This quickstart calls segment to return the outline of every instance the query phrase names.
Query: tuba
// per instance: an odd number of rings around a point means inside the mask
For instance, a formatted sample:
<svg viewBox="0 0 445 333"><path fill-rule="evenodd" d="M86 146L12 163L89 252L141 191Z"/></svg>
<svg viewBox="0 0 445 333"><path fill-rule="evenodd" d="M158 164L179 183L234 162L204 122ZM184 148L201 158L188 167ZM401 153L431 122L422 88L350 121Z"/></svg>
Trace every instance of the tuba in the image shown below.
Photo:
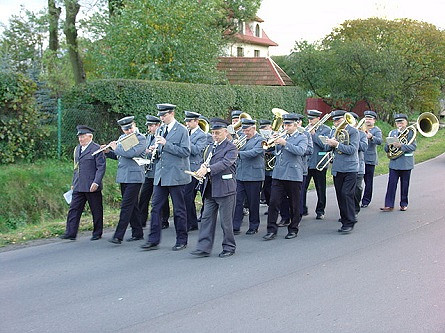
<svg viewBox="0 0 445 333"><path fill-rule="evenodd" d="M264 150L267 150L274 147L276 139L277 139L286 135L286 131L281 129L283 122L283 116L289 113L286 111L278 108L273 108L272 111L273 115L274 113L274 118L271 126L273 131L277 133L271 136L268 140L263 142L262 146Z"/></svg>
<svg viewBox="0 0 445 333"><path fill-rule="evenodd" d="M199 125L200 129L206 133L208 133L210 129L210 126L208 122L206 122L208 121L202 118L199 118L198 123L198 127Z"/></svg>
<svg viewBox="0 0 445 333"><path fill-rule="evenodd" d="M342 143L343 144L349 144L349 134L345 129L347 125L349 125L353 127L355 127L356 123L356 121L354 117L351 113L346 112L343 117L345 117L337 127L335 131L334 136L338 142Z"/></svg>
<svg viewBox="0 0 445 333"><path fill-rule="evenodd" d="M425 112L420 114L416 121L416 123L405 128L397 137L400 143L408 145L412 144L417 136L417 131L421 134L426 137L431 137L435 135L439 129L439 122L436 116L429 112ZM393 146L394 145L389 145L387 155L388 159L396 159L404 153L401 149ZM408 135L412 132L411 138L409 139L410 135Z"/></svg>

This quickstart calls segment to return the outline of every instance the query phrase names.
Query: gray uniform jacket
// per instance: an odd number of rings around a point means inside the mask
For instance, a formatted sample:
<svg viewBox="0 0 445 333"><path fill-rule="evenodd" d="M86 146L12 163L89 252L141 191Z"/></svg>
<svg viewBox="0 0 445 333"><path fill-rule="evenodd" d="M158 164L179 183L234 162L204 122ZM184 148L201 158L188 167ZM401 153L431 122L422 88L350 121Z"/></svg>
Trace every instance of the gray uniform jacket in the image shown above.
<svg viewBox="0 0 445 333"><path fill-rule="evenodd" d="M364 154L368 147L368 140L366 135L363 131L359 131L360 136L359 143L358 155L359 159L359 167L358 174L363 175L365 174L365 163Z"/></svg>
<svg viewBox="0 0 445 333"><path fill-rule="evenodd" d="M246 143L239 151L238 154L238 159L236 163L236 179L242 181L263 181L265 178L265 173L264 150L261 144L264 138L257 133L250 139Z"/></svg>
<svg viewBox="0 0 445 333"><path fill-rule="evenodd" d="M311 135L313 143L313 152L308 158L308 168L311 169L316 169L316 167L318 163L323 157L327 152L326 153L326 148L322 141L320 140L319 136L330 136L331 129L327 126L323 124L322 124L313 135ZM328 166L327 164L326 169Z"/></svg>
<svg viewBox="0 0 445 333"><path fill-rule="evenodd" d="M195 132L190 135L191 152L190 157L190 171L194 171L198 170L203 162L203 154L204 150L207 145L207 134L199 128Z"/></svg>
<svg viewBox="0 0 445 333"><path fill-rule="evenodd" d="M204 183L203 193L205 193L205 187L211 185L212 198L224 197L236 194L235 164L238 152L236 147L232 142L226 139L218 145L215 150L209 163L211 172ZM212 151L212 144L207 150L205 158L207 158L208 154ZM208 180L210 176L210 183Z"/></svg>
<svg viewBox="0 0 445 333"><path fill-rule="evenodd" d="M75 148L74 155L74 162L75 166L72 181L73 191L80 192L90 192L90 188L93 182L99 185L98 191L102 190L102 181L106 168L106 163L104 153L99 153L92 157L92 153L100 148L98 144L91 142L81 155L79 158L79 153L81 149L80 144Z"/></svg>
<svg viewBox="0 0 445 333"><path fill-rule="evenodd" d="M349 134L349 144L345 144L341 143L333 151L334 155L331 172L333 176L336 176L337 172L347 173L348 172L358 172L359 164L358 154L359 142L359 131L355 128L349 125L347 125L345 129Z"/></svg>
<svg viewBox="0 0 445 333"><path fill-rule="evenodd" d="M144 183L145 179L144 172L144 167L137 164L132 158L135 157L139 157L143 156L146 146L146 140L144 136L140 133L136 133L137 138L140 142L135 146L126 151L123 148L121 144L117 144L116 150L110 152L105 155L109 158L116 159L118 160L118 167L116 179L116 183ZM120 139L125 136L126 135L121 135Z"/></svg>
<svg viewBox="0 0 445 333"><path fill-rule="evenodd" d="M365 164L376 165L378 165L377 144L378 145L382 144L383 140L382 136L382 132L379 128L375 126L368 131L372 134L372 138L368 140L368 148L365 152Z"/></svg>
<svg viewBox="0 0 445 333"><path fill-rule="evenodd" d="M189 159L190 153L190 141L187 128L183 125L176 121L172 129L168 133L166 137L166 143L162 148L162 145L159 146L160 158L156 166L154 185L167 186L185 185L191 182L191 177L183 171L190 170L190 163Z"/></svg>
<svg viewBox="0 0 445 333"><path fill-rule="evenodd" d="M416 150L417 144L415 139L412 144L408 145L406 144L401 145L401 150L405 153L400 156L394 159L390 159L389 168L396 170L410 170L414 168L414 156L413 152ZM389 134L390 137L396 137L400 134L397 129L393 129ZM408 137L408 141L410 141L413 135L413 131L410 131ZM387 153L390 147L386 143L384 148Z"/></svg>
<svg viewBox="0 0 445 333"><path fill-rule="evenodd" d="M273 170L272 177L274 179L296 181L303 181L303 157L307 149L308 140L306 135L297 131L286 139L286 146L276 145L276 162Z"/></svg>
<svg viewBox="0 0 445 333"><path fill-rule="evenodd" d="M308 132L306 131L302 133L305 134L308 140L308 143L307 148L303 157L303 175L307 175L308 173L308 160L310 156L312 156L314 148L314 147L311 134Z"/></svg>

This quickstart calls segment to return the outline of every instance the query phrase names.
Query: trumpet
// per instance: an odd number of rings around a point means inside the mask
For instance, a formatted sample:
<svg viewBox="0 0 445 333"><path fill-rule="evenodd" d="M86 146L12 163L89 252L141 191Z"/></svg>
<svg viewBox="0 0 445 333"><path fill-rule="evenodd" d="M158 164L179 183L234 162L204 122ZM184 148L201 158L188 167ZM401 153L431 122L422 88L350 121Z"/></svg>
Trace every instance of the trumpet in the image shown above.
<svg viewBox="0 0 445 333"><path fill-rule="evenodd" d="M262 148L265 150L275 147L277 139L283 137L287 134L287 131L285 130L281 130L266 141L263 141L262 144Z"/></svg>
<svg viewBox="0 0 445 333"><path fill-rule="evenodd" d="M237 149L240 150L247 142L247 136L243 134L244 135L239 136L239 138L234 140L234 143Z"/></svg>

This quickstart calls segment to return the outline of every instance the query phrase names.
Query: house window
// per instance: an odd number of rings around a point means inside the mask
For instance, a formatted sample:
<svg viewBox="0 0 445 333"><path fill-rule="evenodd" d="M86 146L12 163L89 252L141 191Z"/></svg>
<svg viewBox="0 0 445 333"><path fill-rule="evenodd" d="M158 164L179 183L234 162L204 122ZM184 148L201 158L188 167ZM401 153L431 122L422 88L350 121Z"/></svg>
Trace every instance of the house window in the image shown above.
<svg viewBox="0 0 445 333"><path fill-rule="evenodd" d="M254 57L260 57L260 50L254 50Z"/></svg>
<svg viewBox="0 0 445 333"><path fill-rule="evenodd" d="M256 37L260 37L260 27L258 23L255 28L255 35Z"/></svg>
<svg viewBox="0 0 445 333"><path fill-rule="evenodd" d="M244 49L241 47L237 47L237 56L239 57L243 57L244 55Z"/></svg>
<svg viewBox="0 0 445 333"><path fill-rule="evenodd" d="M238 31L240 34L244 34L244 30L243 27L244 29L243 23L244 22L240 21L238 23Z"/></svg>

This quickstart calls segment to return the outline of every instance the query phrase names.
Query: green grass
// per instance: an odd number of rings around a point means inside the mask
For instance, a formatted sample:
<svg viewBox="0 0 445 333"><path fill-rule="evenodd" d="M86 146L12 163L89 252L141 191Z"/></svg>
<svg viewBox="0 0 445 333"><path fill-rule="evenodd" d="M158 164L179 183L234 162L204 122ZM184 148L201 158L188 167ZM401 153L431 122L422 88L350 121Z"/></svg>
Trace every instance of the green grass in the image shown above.
<svg viewBox="0 0 445 333"><path fill-rule="evenodd" d="M19 244L35 239L56 237L64 232L66 215L69 208L61 195L70 188L72 173L72 161L40 160L30 164L17 164L0 166L0 183L3 184L3 189L0 193L0 247L10 244ZM104 179L104 204L105 208L104 223L104 228L113 228L118 220L119 208L121 197L119 188L115 181L117 162L113 160L107 159L107 170ZM440 130L433 138L425 138L420 135L417 136L417 149L415 153L415 159L416 163L425 161L445 152L445 130ZM382 146L378 146L379 164L376 168L375 175L387 174L389 162ZM92 230L91 214L87 209L81 219L80 231ZM385 136L391 129L390 125L378 123ZM196 200L197 209L200 209L201 199L198 193ZM332 176L328 173L328 184L332 186ZM312 183L310 188L314 188Z"/></svg>

